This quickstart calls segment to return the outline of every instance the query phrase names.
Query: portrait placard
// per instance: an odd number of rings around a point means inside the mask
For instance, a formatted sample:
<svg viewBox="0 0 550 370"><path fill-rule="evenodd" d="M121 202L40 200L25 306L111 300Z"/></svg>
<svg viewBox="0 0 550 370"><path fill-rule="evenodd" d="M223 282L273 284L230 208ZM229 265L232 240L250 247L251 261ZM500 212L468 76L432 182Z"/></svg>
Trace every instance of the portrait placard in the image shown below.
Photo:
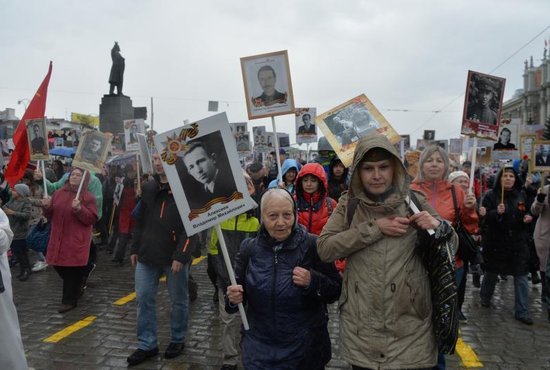
<svg viewBox="0 0 550 370"><path fill-rule="evenodd" d="M294 104L288 57L288 52L286 50L270 53L240 58L245 92L245 97L247 106L248 118L253 119L294 113Z"/></svg>
<svg viewBox="0 0 550 370"><path fill-rule="evenodd" d="M153 169L151 156L150 151L147 144L147 139L144 134L138 133L137 136L139 145L140 159L141 164L143 173L148 174L153 174Z"/></svg>
<svg viewBox="0 0 550 370"><path fill-rule="evenodd" d="M538 141L538 140L533 143L532 147L531 160L531 171L550 172L550 141Z"/></svg>
<svg viewBox="0 0 550 370"><path fill-rule="evenodd" d="M500 77L494 76L472 71L468 71L467 83L462 123L461 134L494 140L497 140L500 119L505 85L505 79Z"/></svg>
<svg viewBox="0 0 550 370"><path fill-rule="evenodd" d="M385 135L393 145L400 141L400 137L397 133L385 118L364 94L362 94L316 117L316 123L344 165L348 168L352 163L354 150L360 137L366 136L371 134L378 133Z"/></svg>
<svg viewBox="0 0 550 370"><path fill-rule="evenodd" d="M426 141L431 141L435 140L435 130L424 130L423 136L423 140Z"/></svg>
<svg viewBox="0 0 550 370"><path fill-rule="evenodd" d="M154 139L160 154L162 164L175 199L177 207L188 236L214 226L227 219L242 213L256 206L249 194L240 164L237 151L225 112L188 125L156 135Z"/></svg>
<svg viewBox="0 0 550 370"><path fill-rule="evenodd" d="M511 120L507 119L500 122L499 128L499 132L498 141L493 144L493 151L506 150L517 150L518 146L519 132L520 120L516 119Z"/></svg>
<svg viewBox="0 0 550 370"><path fill-rule="evenodd" d="M520 155L521 159L527 158L530 160L532 157L532 151L533 143L534 143L536 139L536 135L521 135L520 138Z"/></svg>
<svg viewBox="0 0 550 370"><path fill-rule="evenodd" d="M245 132L243 133L238 133L235 137L237 151L242 154L242 153L246 153L251 151L250 140L250 134L249 132Z"/></svg>
<svg viewBox="0 0 550 370"><path fill-rule="evenodd" d="M125 142L125 147L127 152L132 151L139 151L140 149L138 138L137 134L145 134L145 124L143 119L132 119L123 121Z"/></svg>
<svg viewBox="0 0 550 370"><path fill-rule="evenodd" d="M462 154L462 148L463 144L462 143L462 139L458 138L452 138L450 139L449 150L449 154L453 154L458 155Z"/></svg>
<svg viewBox="0 0 550 370"><path fill-rule="evenodd" d="M112 134L108 133L104 133L93 130L87 132L82 135L73 162L73 166L94 172L101 173L105 162L112 139Z"/></svg>
<svg viewBox="0 0 550 370"><path fill-rule="evenodd" d="M316 112L316 108L296 108L295 113L296 142L298 144L309 143L313 143L317 142L317 128L315 124Z"/></svg>
<svg viewBox="0 0 550 370"><path fill-rule="evenodd" d="M410 135L400 135L400 138L402 142L403 140L404 149L405 151L410 150Z"/></svg>
<svg viewBox="0 0 550 370"><path fill-rule="evenodd" d="M268 150L267 140L266 127L264 126L256 126L258 127L253 127L254 143L254 151L257 152L267 152Z"/></svg>
<svg viewBox="0 0 550 370"><path fill-rule="evenodd" d="M46 126L46 118L39 118L39 119L26 120L26 128L28 143L30 151L30 160L49 160L49 153L48 138Z"/></svg>

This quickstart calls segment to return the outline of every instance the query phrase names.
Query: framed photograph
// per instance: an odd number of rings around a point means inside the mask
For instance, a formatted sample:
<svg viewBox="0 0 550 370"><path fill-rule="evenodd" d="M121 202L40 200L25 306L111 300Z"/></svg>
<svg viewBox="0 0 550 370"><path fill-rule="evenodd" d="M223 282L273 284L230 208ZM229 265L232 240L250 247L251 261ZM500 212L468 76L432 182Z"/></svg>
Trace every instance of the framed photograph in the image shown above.
<svg viewBox="0 0 550 370"><path fill-rule="evenodd" d="M384 134L392 144L398 143L401 138L385 118L364 94L362 94L316 117L315 121L318 127L323 133L327 140L342 162L347 167L351 166L353 159L353 153L358 141L361 137L376 133Z"/></svg>
<svg viewBox="0 0 550 370"><path fill-rule="evenodd" d="M253 127L254 143L254 151L257 152L267 152L268 150L267 135L265 126L256 126L258 127Z"/></svg>
<svg viewBox="0 0 550 370"><path fill-rule="evenodd" d="M498 132L502 108L505 83L506 79L499 77L472 71L468 71L467 83L462 123L461 134L494 140L498 139Z"/></svg>
<svg viewBox="0 0 550 370"><path fill-rule="evenodd" d="M532 146L531 163L531 171L550 172L550 141L546 140L547 141L535 141Z"/></svg>
<svg viewBox="0 0 550 370"><path fill-rule="evenodd" d="M30 151L30 160L49 160L49 151L48 138L46 126L46 120L45 118L26 120L26 128L28 143Z"/></svg>
<svg viewBox="0 0 550 370"><path fill-rule="evenodd" d="M89 131L82 135L73 162L73 166L94 172L101 173L105 162L112 139L112 134L93 130L94 131Z"/></svg>
<svg viewBox="0 0 550 370"><path fill-rule="evenodd" d="M316 108L296 108L295 113L296 144L311 143L317 142L317 128L315 124L316 112Z"/></svg>
<svg viewBox="0 0 550 370"><path fill-rule="evenodd" d="M431 141L435 140L435 130L424 130L423 136L423 140L427 141Z"/></svg>
<svg viewBox="0 0 550 370"><path fill-rule="evenodd" d="M124 120L123 123L124 130L125 144L126 151L139 151L140 149L138 138L137 134L145 134L145 123L143 119L133 119L131 120Z"/></svg>
<svg viewBox="0 0 550 370"><path fill-rule="evenodd" d="M493 144L493 151L506 150L518 150L519 128L520 122L517 118L513 120L502 120L499 127L498 141Z"/></svg>
<svg viewBox="0 0 550 370"><path fill-rule="evenodd" d="M410 150L410 135L400 135L401 141L403 141L404 149L405 151Z"/></svg>
<svg viewBox="0 0 550 370"><path fill-rule="evenodd" d="M449 148L449 154L459 155L462 154L462 146L463 146L461 138L456 138L454 139L450 139Z"/></svg>
<svg viewBox="0 0 550 370"><path fill-rule="evenodd" d="M248 132L247 126L247 122L236 122L238 123L234 123L230 124L234 135L243 134Z"/></svg>
<svg viewBox="0 0 550 370"><path fill-rule="evenodd" d="M245 133L240 133L235 136L237 151L240 153L246 153L251 151L250 142L250 133L248 132L243 132Z"/></svg>
<svg viewBox="0 0 550 370"><path fill-rule="evenodd" d="M436 145L437 145L442 148L447 152L448 152L448 140L436 140L432 143Z"/></svg>
<svg viewBox="0 0 550 370"><path fill-rule="evenodd" d="M140 160L143 172L149 174L153 174L153 169L151 155L149 148L147 144L147 139L144 134L138 133L137 136L139 146Z"/></svg>
<svg viewBox="0 0 550 370"><path fill-rule="evenodd" d="M536 139L536 135L521 135L519 140L520 144L520 157L521 159L526 158L531 159L532 157L532 148L534 143Z"/></svg>
<svg viewBox="0 0 550 370"><path fill-rule="evenodd" d="M244 85L248 116L249 119L254 119L294 113L294 103L287 50L240 58Z"/></svg>
<svg viewBox="0 0 550 370"><path fill-rule="evenodd" d="M225 112L199 121L155 136L155 144L159 151L162 163L177 205L178 210L188 235L192 235L203 230L210 228L223 221L255 207L255 203L249 195L234 140L231 134L228 120Z"/></svg>

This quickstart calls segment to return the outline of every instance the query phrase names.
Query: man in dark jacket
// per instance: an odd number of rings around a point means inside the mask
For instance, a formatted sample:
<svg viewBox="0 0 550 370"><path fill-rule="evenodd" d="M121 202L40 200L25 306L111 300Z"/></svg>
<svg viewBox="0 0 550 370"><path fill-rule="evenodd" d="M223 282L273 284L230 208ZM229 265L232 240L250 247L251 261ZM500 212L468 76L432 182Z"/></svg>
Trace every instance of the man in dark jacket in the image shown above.
<svg viewBox="0 0 550 370"><path fill-rule="evenodd" d="M142 197L134 231L134 242L131 249L131 257L132 265L136 267L135 278L135 285L137 296L138 311L137 319L138 349L126 359L130 366L136 365L158 354L157 337L156 309L155 298L158 288L159 277L164 274L167 278L167 285L171 300L171 340L164 355L167 359L176 357L182 353L187 332L188 318L188 277L189 265L196 242L196 237L188 238L181 219L158 153L154 153L153 158L153 164L157 175L155 179L144 184L142 190Z"/></svg>

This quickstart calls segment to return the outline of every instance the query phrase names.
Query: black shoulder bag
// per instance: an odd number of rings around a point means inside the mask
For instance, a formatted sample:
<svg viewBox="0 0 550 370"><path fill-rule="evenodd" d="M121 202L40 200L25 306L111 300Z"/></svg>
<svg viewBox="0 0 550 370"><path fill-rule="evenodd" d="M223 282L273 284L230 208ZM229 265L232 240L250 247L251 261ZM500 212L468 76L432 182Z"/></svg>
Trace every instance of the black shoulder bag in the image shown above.
<svg viewBox="0 0 550 370"><path fill-rule="evenodd" d="M483 263L483 260L479 246L469 233L463 228L460 218L460 208L458 207L456 195L454 186L452 186L451 189L455 214L455 221L456 225L455 230L459 239L458 254L463 261L467 261L474 265Z"/></svg>

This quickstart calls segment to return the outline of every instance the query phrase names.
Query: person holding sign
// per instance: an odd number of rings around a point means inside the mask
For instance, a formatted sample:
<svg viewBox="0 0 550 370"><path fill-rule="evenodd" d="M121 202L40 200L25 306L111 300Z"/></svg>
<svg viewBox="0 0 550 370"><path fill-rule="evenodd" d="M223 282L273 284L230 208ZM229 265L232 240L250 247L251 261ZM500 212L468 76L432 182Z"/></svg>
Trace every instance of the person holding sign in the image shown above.
<svg viewBox="0 0 550 370"><path fill-rule="evenodd" d="M269 189L263 196L261 202L262 224L257 237L244 240L235 261L235 274L238 283L227 288L228 310L235 312L239 303L247 302L247 315L251 330L243 331L241 345L243 366L247 369L285 368L292 369L323 369L331 358L331 346L327 325L328 319L326 306L339 298L342 281L333 263L321 263L315 245L316 237L308 233L304 228L297 224L296 205L291 195L285 189Z"/></svg>
<svg viewBox="0 0 550 370"><path fill-rule="evenodd" d="M528 246L529 224L534 220L526 203L527 197L522 188L521 181L513 167L505 167L499 171L496 177L493 189L488 191L484 197L482 204L486 209L487 213L485 222L482 229L482 241L485 272L480 291L481 305L487 308L491 307L491 300L499 275L512 275L514 279L515 303L515 319L527 325L533 325L533 321L529 315L529 286L528 279L530 254Z"/></svg>
<svg viewBox="0 0 550 370"><path fill-rule="evenodd" d="M356 369L372 368L411 369L431 368L436 364L437 350L433 324L430 316L432 312L428 274L417 248L417 240L427 243L449 240L454 234L450 224L442 220L418 192L418 203L424 211L410 215L406 198L410 193L408 176L395 147L384 135L375 134L360 138L354 151L350 190L343 195L320 235L317 244L317 250L322 261L331 262L341 258L347 258L342 294L339 304L340 320L341 356ZM435 229L435 236L430 236L420 230Z"/></svg>
<svg viewBox="0 0 550 370"><path fill-rule="evenodd" d="M87 267L90 251L90 246L93 226L98 218L98 213L95 199L93 193L87 190L90 175L84 176L86 172L78 168L73 168L67 181L62 188L54 193L52 197L43 199L44 215L51 223L51 232L47 250L47 263L53 266L63 281L63 288L62 303L58 310L60 314L76 308L87 272ZM75 197L81 182L83 183L79 198Z"/></svg>
<svg viewBox="0 0 550 370"><path fill-rule="evenodd" d="M167 286L171 302L171 313L170 318L171 338L164 355L165 359L175 358L183 352L188 323L188 274L193 252L197 243L197 236L188 238L176 206L174 198L158 153L152 155L154 168L156 172L155 179L143 184L141 202L136 217L136 225L134 229L134 240L131 247L131 261L135 269L135 286L137 297L137 323L138 349L127 358L129 366L137 365L158 354L157 331L156 298L160 276L164 274L167 278Z"/></svg>

